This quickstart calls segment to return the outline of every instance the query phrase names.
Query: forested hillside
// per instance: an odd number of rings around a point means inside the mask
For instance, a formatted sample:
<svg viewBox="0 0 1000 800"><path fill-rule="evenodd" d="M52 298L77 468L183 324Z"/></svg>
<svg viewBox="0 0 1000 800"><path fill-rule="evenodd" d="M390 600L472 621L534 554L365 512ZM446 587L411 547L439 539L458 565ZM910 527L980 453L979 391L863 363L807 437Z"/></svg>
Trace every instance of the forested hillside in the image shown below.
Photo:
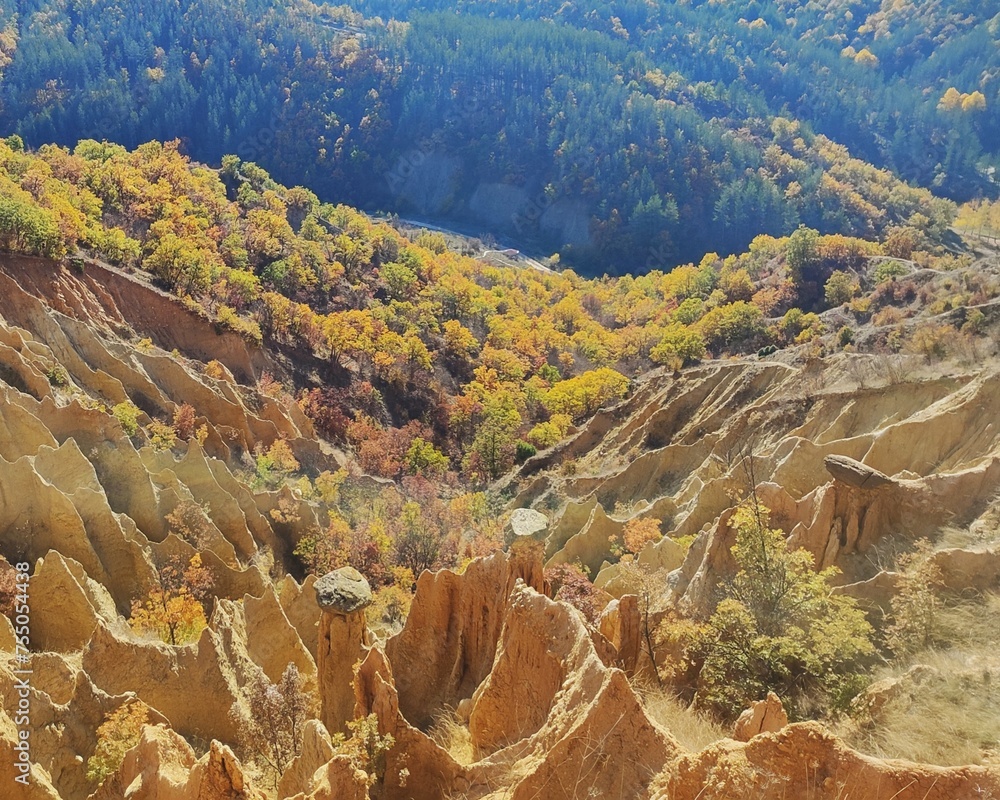
<svg viewBox="0 0 1000 800"><path fill-rule="evenodd" d="M997 6L989 4L799 4L629 3L582 7L569 4L467 3L457 5L359 2L355 11L294 0L170 4L102 2L65 5L42 0L22 0L0 15L0 126L36 146L50 140L70 145L87 136L135 146L150 138L179 138L192 157L216 164L227 151L261 164L282 181L306 185L324 198L439 219L460 219L554 252L589 272L643 272L698 259L703 252L738 253L759 233L783 236L803 224L823 232L875 238L906 224L937 238L951 219L948 204L932 202L927 190L958 200L996 193L991 172L998 150Z"/></svg>
<svg viewBox="0 0 1000 800"><path fill-rule="evenodd" d="M472 482L488 482L541 449L553 446L600 407L628 395L630 379L660 364L677 370L707 357L774 352L784 346L812 342L818 353L852 344L852 329L873 319L880 331L874 345L892 353L905 345L901 323L915 314L982 304L999 290L983 276L969 272L967 260L946 254L919 227L895 227L882 243L799 227L788 237L755 236L745 254L723 258L714 252L672 271L652 270L643 276L587 280L574 273L500 267L447 250L444 236L424 231L411 238L344 205L322 204L309 189L282 187L258 166L227 155L219 172L197 165L179 153L179 143L147 143L134 150L86 139L71 150L48 144L32 153L16 135L0 142L0 250L55 258L87 253L132 272L137 270L183 299L189 307L258 346L265 342L287 352L299 377L297 387L267 384L268 392L299 390L299 403L328 439L356 448L364 471L388 478L461 472ZM945 273L940 284L915 283L902 277L929 265ZM929 336L936 347L950 334L938 325ZM842 308L835 327L817 313Z"/></svg>

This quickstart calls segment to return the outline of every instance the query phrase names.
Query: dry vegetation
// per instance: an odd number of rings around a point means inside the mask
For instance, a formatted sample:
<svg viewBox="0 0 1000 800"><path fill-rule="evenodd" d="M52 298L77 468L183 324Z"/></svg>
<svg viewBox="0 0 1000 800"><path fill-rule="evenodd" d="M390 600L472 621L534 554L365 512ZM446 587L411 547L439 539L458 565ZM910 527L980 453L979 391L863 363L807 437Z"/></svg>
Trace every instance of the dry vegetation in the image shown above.
<svg viewBox="0 0 1000 800"><path fill-rule="evenodd" d="M731 735L731 731L708 716L695 710L678 699L672 692L650 685L637 687L645 709L649 717L666 729L687 750L697 752L714 743Z"/></svg>
<svg viewBox="0 0 1000 800"><path fill-rule="evenodd" d="M898 681L898 689L890 692L883 708L869 720L863 715L840 724L839 731L851 746L882 758L898 758L946 766L950 765L1000 763L1000 632L996 623L1000 610L1000 595L988 594L971 601L955 602L938 610L933 621L933 644L903 660L890 664L874 676L879 681Z"/></svg>

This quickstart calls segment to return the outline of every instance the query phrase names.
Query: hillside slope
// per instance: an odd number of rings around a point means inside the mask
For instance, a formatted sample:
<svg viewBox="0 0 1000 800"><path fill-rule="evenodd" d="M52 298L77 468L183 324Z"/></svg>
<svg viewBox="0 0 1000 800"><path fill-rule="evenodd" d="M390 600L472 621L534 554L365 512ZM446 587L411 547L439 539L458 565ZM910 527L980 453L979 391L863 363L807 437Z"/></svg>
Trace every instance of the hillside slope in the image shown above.
<svg viewBox="0 0 1000 800"><path fill-rule="evenodd" d="M744 744L726 740L699 753L688 752L650 714L626 677L642 671L637 622L622 605L607 608L595 629L571 605L548 599L540 549L523 545L473 561L461 571L423 572L406 623L397 634L378 641L365 629L365 611L329 600L312 577L299 584L289 550L320 504L256 484L243 456L283 440L308 473L337 468L339 456L318 442L295 404L269 399L249 383L259 371L282 369L273 356L211 326L177 300L94 263L80 271L39 259L3 257L0 273L5 302L0 314L0 509L0 549L10 563L28 562L30 574L30 699L32 788L23 796L66 799L168 796L204 800L271 796L304 798L579 797L583 787L607 797L953 798L1000 790L1000 773L986 767L941 768L873 759L854 753L816 723L798 723ZM740 481L725 453L752 440L760 492L801 542L843 566L899 527L912 536L931 533L946 514L957 525L983 520L998 479L990 414L997 383L991 369L941 376L917 374L876 391L847 383L846 355L824 364L734 362L648 378L625 404L596 416L563 450L579 460L575 476L523 475L522 503L563 491L572 503L550 528L549 547L585 542L599 511L578 531L581 507L636 502L629 513L656 513L674 534L701 532L671 582L675 598L696 607L701 586L723 574L727 489ZM300 755L276 772L249 762L240 726L261 677L277 684L292 663L305 693L319 700L303 730ZM135 603L158 588L171 558L189 561L196 549L212 578L207 624L189 644L171 645L134 628ZM84 774L104 722L120 708L146 708L135 746L98 786ZM826 479L821 462L831 452L857 457L894 476L893 483L869 492ZM945 574L970 586L974 574L993 586L995 555L989 546L940 552ZM205 433L165 447L148 421L194 402ZM2 780L13 780L17 675L2 665ZM459 709L471 751L460 760L426 732L448 707ZM329 738L352 718L371 716L383 756ZM164 521L185 502L206 515L196 530ZM136 403L139 424L129 436L129 416L111 412L124 402ZM15 652L14 628L0 617L3 650ZM842 548L838 534L858 528L859 540ZM354 651L363 659L355 673L341 654Z"/></svg>

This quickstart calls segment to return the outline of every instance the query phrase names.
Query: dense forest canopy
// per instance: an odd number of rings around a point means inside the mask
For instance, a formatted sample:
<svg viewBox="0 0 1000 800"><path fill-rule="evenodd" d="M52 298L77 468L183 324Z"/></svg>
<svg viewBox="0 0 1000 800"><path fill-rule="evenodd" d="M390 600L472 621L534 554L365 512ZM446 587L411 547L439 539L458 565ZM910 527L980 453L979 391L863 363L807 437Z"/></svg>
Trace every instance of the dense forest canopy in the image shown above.
<svg viewBox="0 0 1000 800"><path fill-rule="evenodd" d="M801 223L826 233L879 237L900 224L941 231L952 212L927 192L960 201L995 194L993 171L1000 149L1000 3L755 2L751 4L631 2L597 4L468 2L455 4L360 0L351 7L316 6L304 0L196 0L192 2L20 0L0 14L0 130L20 133L29 145L93 138L135 146L151 138L179 138L193 158L215 164L228 152L261 164L283 182L305 184L325 198L422 217L463 220L554 252L587 271L642 272L697 259L702 252L738 253L758 234L787 235Z"/></svg>

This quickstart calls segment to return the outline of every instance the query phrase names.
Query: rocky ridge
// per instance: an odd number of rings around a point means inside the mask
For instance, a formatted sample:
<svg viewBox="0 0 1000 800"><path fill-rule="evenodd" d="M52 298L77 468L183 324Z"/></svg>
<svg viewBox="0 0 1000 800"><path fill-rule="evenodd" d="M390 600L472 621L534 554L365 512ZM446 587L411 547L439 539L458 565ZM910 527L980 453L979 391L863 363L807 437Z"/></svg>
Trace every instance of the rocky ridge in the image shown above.
<svg viewBox="0 0 1000 800"><path fill-rule="evenodd" d="M624 405L600 414L560 450L579 464L572 477L541 471L542 462L529 462L519 477L516 502L552 517L544 547L524 541L457 571L424 572L403 631L380 643L367 635L363 591L344 604L323 602L325 582L293 578L290 551L301 529L277 514L278 493L250 490L240 473L241 455L283 437L303 465L334 467L338 454L321 446L297 408L262 395L243 381L282 364L213 327L168 297L94 264L81 273L31 259L3 259L0 276L0 553L32 565L32 783L24 797L80 799L365 798L726 798L739 796L927 800L1000 793L1000 772L983 767L941 768L872 759L852 751L816 723L793 724L689 753L649 715L629 682L639 650L636 600L606 561L608 540L631 514L656 515L672 535L639 557L668 571L675 601L696 610L725 566L731 493L745 483L736 454L742 441L754 441L754 484L794 540L844 571L844 589L878 601L879 578L860 562L885 531L925 532L947 519L971 525L990 513L997 484L996 437L988 410L1000 383L989 374L918 380L874 390L844 389L832 370L822 387L809 371L778 362L711 365L675 377L653 375ZM165 517L185 499L207 509L213 533L201 552L219 595L199 640L179 647L138 638L124 622L131 601L155 585L158 557L194 555L196 546L166 528ZM303 730L301 753L270 788L239 761L231 710L257 669L274 682L291 662L323 702L324 713ZM208 436L177 454L131 436L98 403L134 402L150 420L193 398ZM548 598L542 562L580 557L598 567L600 583L617 596L594 630L574 607ZM151 709L139 743L100 788L86 779L84 764L96 748L96 729L111 711L138 699ZM350 719L371 716L394 742L374 783L333 737ZM13 781L17 679L7 662L0 666L0 781ZM463 764L427 734L434 720L449 707L465 713L473 760ZM989 548L957 548L938 555L950 580L995 580ZM0 649L12 653L15 639L7 617L0 617ZM229 374L212 379L200 363L219 360ZM829 455L855 460L838 462L839 478L823 465ZM887 476L876 487L856 462ZM571 499L552 516L548 508L561 492ZM696 535L687 555L674 538Z"/></svg>

